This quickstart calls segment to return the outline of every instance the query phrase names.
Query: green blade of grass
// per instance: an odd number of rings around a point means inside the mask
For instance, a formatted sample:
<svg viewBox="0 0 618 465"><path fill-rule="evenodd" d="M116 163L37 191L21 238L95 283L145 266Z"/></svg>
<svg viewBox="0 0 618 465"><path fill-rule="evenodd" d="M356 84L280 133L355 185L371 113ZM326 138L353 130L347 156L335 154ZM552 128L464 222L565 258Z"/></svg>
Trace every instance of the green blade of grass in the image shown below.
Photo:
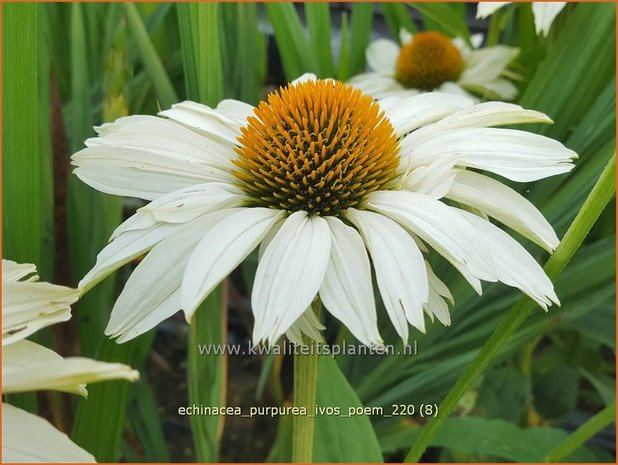
<svg viewBox="0 0 618 465"><path fill-rule="evenodd" d="M400 39L399 37L401 28L411 32L416 32L416 27L404 4L396 2L386 2L380 4L381 8L382 8L385 20L393 38L396 42L400 43Z"/></svg>
<svg viewBox="0 0 618 465"><path fill-rule="evenodd" d="M470 39L470 35L465 16L460 9L459 11L456 4L452 4L439 2L433 3L415 2L409 4L421 13L428 29L434 27L447 35L453 37L459 37L463 39L471 46Z"/></svg>
<svg viewBox="0 0 618 465"><path fill-rule="evenodd" d="M338 64L337 77L339 81L346 81L351 76L349 68L349 58L348 35L348 16L346 12L343 12L341 17L340 34L339 62Z"/></svg>
<svg viewBox="0 0 618 465"><path fill-rule="evenodd" d="M349 67L350 75L354 75L364 71L366 62L365 52L369 44L371 34L374 11L374 3L353 3L352 7L350 23L350 30Z"/></svg>
<svg viewBox="0 0 618 465"><path fill-rule="evenodd" d="M198 3L194 5L197 9L197 29L196 33L197 41L197 74L198 90L201 102L215 107L223 98L223 77L221 53L219 44L218 19L218 3Z"/></svg>
<svg viewBox="0 0 618 465"><path fill-rule="evenodd" d="M226 406L227 363L225 354L200 354L200 346L207 346L212 347L223 344L226 339L227 329L225 285L220 285L209 295L194 316L190 328L188 347L188 369L189 405L217 407ZM213 416L193 415L190 417L193 438L198 462L218 462L220 443L223 430L224 416Z"/></svg>
<svg viewBox="0 0 618 465"><path fill-rule="evenodd" d="M178 98L168 75L154 46L151 42L147 31L143 21L134 3L126 3L125 5L127 22L132 33L136 40L142 59L143 64L151 78L162 108L168 108L174 103L178 102Z"/></svg>
<svg viewBox="0 0 618 465"><path fill-rule="evenodd" d="M274 29L275 37L285 75L287 80L291 81L297 78L304 73L309 72L315 72L317 68L315 54L311 47L311 43L307 40L303 26L292 3L265 3L265 7L268 14L268 18Z"/></svg>
<svg viewBox="0 0 618 465"><path fill-rule="evenodd" d="M323 78L330 77L334 77L334 71L331 46L331 30L330 5L327 3L305 3L304 7L307 24L310 35L311 48L316 54L317 67L316 71L318 76Z"/></svg>

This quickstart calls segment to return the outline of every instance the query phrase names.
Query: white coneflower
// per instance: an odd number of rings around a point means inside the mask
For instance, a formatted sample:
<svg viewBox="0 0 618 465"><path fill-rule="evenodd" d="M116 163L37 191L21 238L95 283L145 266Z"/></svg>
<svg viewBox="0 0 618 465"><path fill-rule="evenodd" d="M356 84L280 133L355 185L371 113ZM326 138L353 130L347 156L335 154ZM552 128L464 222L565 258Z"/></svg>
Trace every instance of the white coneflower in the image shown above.
<svg viewBox="0 0 618 465"><path fill-rule="evenodd" d="M542 34L547 36L554 20L567 4L567 2L532 2L532 9L534 16L535 29L537 34ZM482 19L492 15L495 11L512 2L478 2L476 17Z"/></svg>
<svg viewBox="0 0 618 465"><path fill-rule="evenodd" d="M79 291L65 287L38 281L35 265L21 264L2 259L2 286L3 290L2 311L2 394L41 390L55 390L87 396L85 384L114 379L137 380L138 372L125 365L113 363L104 363L81 357L63 358L55 352L24 338L41 328L70 318L70 305L78 299ZM95 462L93 456L75 444L63 433L57 430L45 420L4 402L2 408L3 437L2 458L4 462Z"/></svg>
<svg viewBox="0 0 618 465"><path fill-rule="evenodd" d="M409 96L420 92L437 91L511 101L517 94L517 90L510 80L518 77L507 69L518 53L518 49L501 45L479 49L482 38L481 34L471 37L475 48L470 48L459 38L451 39L438 32L421 32L413 35L402 30L400 40L403 45L399 45L392 40L378 39L370 44L366 52L367 65L371 71L354 76L349 82L364 92L377 98L385 98L391 96Z"/></svg>
<svg viewBox="0 0 618 465"><path fill-rule="evenodd" d="M402 339L408 339L408 324L425 331L424 313L449 324L447 301L452 295L427 264L423 253L430 246L452 263L480 294L481 280L502 282L520 289L544 307L558 302L552 284L538 264L520 244L489 221L441 201L448 198L489 215L551 251L559 242L550 225L527 200L499 181L467 168L489 171L515 181L527 182L570 171L575 154L553 139L517 130L491 128L500 125L550 121L545 115L506 103L475 104L465 96L431 93L376 102L348 84L306 77L273 93L256 107L226 99L215 109L192 102L179 103L159 115L126 117L96 129L100 136L86 141L87 147L73 156L76 174L87 184L108 193L151 200L116 230L109 245L99 254L96 265L79 284L86 291L115 269L150 250L133 272L113 309L106 333L122 342L134 338L182 308L189 322L203 299L259 245L259 260L251 297L255 320L253 342L275 342L283 333L311 332L319 323L307 311L315 297L364 344L380 344L372 282L372 268L389 317Z"/></svg>

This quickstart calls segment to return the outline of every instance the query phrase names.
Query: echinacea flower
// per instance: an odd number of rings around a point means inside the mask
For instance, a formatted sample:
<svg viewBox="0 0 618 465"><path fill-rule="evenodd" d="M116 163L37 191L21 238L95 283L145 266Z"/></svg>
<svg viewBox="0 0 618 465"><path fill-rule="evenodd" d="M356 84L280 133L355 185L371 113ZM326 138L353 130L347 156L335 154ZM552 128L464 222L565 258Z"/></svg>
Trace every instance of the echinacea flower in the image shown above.
<svg viewBox="0 0 618 465"><path fill-rule="evenodd" d="M315 297L364 344L380 344L371 269L389 317L402 339L408 339L408 323L425 332L425 313L449 325L449 291L424 258L432 247L458 269L479 294L482 281L499 281L522 290L544 308L558 301L551 282L538 264L520 244L485 218L441 201L447 199L473 208L503 223L550 251L559 243L550 225L530 202L497 180L467 168L491 172L514 181L528 182L570 171L575 154L557 141L536 134L491 126L550 121L544 114L507 103L476 103L464 96L430 93L404 98L395 97L378 102L348 84L307 76L273 93L256 107L227 99L214 108L192 102L179 103L155 116L129 116L96 128L99 136L86 140L86 148L72 156L78 178L106 193L136 197L151 201L119 227L79 286L87 290L115 269L150 250L134 270L113 309L106 334L121 342L134 338L182 308L189 323L203 299L259 245L258 263L251 298L255 318L253 341L274 343L282 334L314 331L319 323L308 309Z"/></svg>
<svg viewBox="0 0 618 465"><path fill-rule="evenodd" d="M63 358L55 352L24 338L42 328L71 318L70 305L78 299L80 291L39 281L35 266L30 264L20 264L7 260L2 260L2 394L41 390L53 390L78 394L84 396L88 395L84 384L114 379L137 380L138 372L123 364L98 362L90 359L78 357ZM94 457L73 442L44 419L3 402L2 407L2 462L95 462Z"/></svg>
<svg viewBox="0 0 618 465"><path fill-rule="evenodd" d="M476 35L471 38L475 48L470 48L459 38L451 39L438 32L421 32L413 35L402 29L400 40L403 45L399 45L392 40L378 39L370 44L366 52L367 63L370 71L352 77L349 82L366 93L379 99L391 96L408 96L418 93L434 91L468 95L478 95L488 99L512 100L517 94L517 90L510 80L518 77L508 69L509 64L515 59L519 52L517 48L500 45L484 48L479 48L482 39L482 35Z"/></svg>
<svg viewBox="0 0 618 465"><path fill-rule="evenodd" d="M567 4L567 2L538 2L534 1L532 4L536 33L547 36L554 20ZM496 11L506 5L513 2L478 2L476 18L483 19L491 15Z"/></svg>

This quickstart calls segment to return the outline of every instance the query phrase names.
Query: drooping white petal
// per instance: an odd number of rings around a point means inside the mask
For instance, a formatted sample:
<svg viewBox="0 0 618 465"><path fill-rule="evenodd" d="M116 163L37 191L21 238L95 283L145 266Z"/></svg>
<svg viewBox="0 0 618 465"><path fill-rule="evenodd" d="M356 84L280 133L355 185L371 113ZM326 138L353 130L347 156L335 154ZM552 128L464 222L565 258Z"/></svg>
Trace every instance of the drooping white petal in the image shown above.
<svg viewBox="0 0 618 465"><path fill-rule="evenodd" d="M366 345L378 345L382 343L377 326L377 318L371 276L370 262L362 239L356 230L346 225L336 217L326 217L331 233L331 246L329 263L319 292L321 299L328 311L345 325L356 338Z"/></svg>
<svg viewBox="0 0 618 465"><path fill-rule="evenodd" d="M216 110L223 115L233 120L241 127L245 126L247 118L253 114L254 110L253 106L237 100L231 99L223 99L217 106Z"/></svg>
<svg viewBox="0 0 618 465"><path fill-rule="evenodd" d="M463 128L469 128L492 127L504 125L512 125L528 123L552 123L552 120L546 115L540 112L525 109L517 105L511 103L497 102L485 102L474 105L471 105L452 113L445 117L421 128L417 130L409 140L417 144L439 133L447 130Z"/></svg>
<svg viewBox="0 0 618 465"><path fill-rule="evenodd" d="M234 156L233 149L236 145L213 138L205 137L173 121L154 116L128 116L96 128L100 137L88 138L84 144L88 147L102 146L107 147L121 147L178 160L204 163L223 170L227 170L232 166L231 161Z"/></svg>
<svg viewBox="0 0 618 465"><path fill-rule="evenodd" d="M528 182L567 172L573 168L572 159L578 157L575 153L557 141L540 135L518 130L490 128L459 128L436 133L431 137L424 137L417 141L414 132L405 137L402 143L402 152L414 152L414 166L429 164L438 159L445 158L456 161L457 165L485 170L518 182Z"/></svg>
<svg viewBox="0 0 618 465"><path fill-rule="evenodd" d="M387 217L376 213L350 208L345 213L346 217L358 228L371 255L378 285L385 307L396 330L406 343L408 336L408 322L421 331L425 332L425 326L423 312L423 306L428 300L428 280L424 261L421 253L416 244L406 231L395 222Z"/></svg>
<svg viewBox="0 0 618 465"><path fill-rule="evenodd" d="M546 36L548 35L552 24L555 19L565 6L566 6L567 2L532 2L532 9L534 16L535 29L537 34L541 33Z"/></svg>
<svg viewBox="0 0 618 465"><path fill-rule="evenodd" d="M24 281L20 282L3 282L2 297L2 345L5 346L25 338L42 328L60 322L67 321L71 316L70 305L77 301L80 291L73 289L44 282L37 282Z"/></svg>
<svg viewBox="0 0 618 465"><path fill-rule="evenodd" d="M555 293L553 284L539 264L534 259L518 242L493 224L471 213L457 209L453 209L463 218L471 224L477 235L479 242L483 244L484 255L493 262L494 271L498 280L507 285L517 288L534 300L545 310L554 303L559 305L559 301Z"/></svg>
<svg viewBox="0 0 618 465"><path fill-rule="evenodd" d="M510 227L532 241L543 247L550 252L556 248L559 241L552 227L534 205L514 190L500 182L486 176L466 170L458 172L447 196L451 199L476 208Z"/></svg>
<svg viewBox="0 0 618 465"><path fill-rule="evenodd" d="M464 87L468 84L477 85L492 81L497 78L503 75L509 65L519 55L519 49L502 45L498 45L471 51L468 55L466 61L466 66L457 82Z"/></svg>
<svg viewBox="0 0 618 465"><path fill-rule="evenodd" d="M95 382L117 379L122 379L133 381L138 379L139 373L126 365L115 363L106 363L79 357L63 358L52 350L27 340L22 340L3 348L2 390L3 394L41 390L54 390L73 393L86 396L85 384Z"/></svg>
<svg viewBox="0 0 618 465"><path fill-rule="evenodd" d="M230 184L218 183L208 183L185 188L160 197L139 210L113 233L111 242L98 254L96 264L79 283L79 287L85 292L95 285L116 269L146 252L179 228L180 224L189 222L200 216L212 211L240 206L244 200L244 196L238 188Z"/></svg>
<svg viewBox="0 0 618 465"><path fill-rule="evenodd" d="M44 419L6 403L2 403L2 455L2 462L7 463L91 463L96 462L94 457L69 439L67 435L59 431Z"/></svg>
<svg viewBox="0 0 618 465"><path fill-rule="evenodd" d="M300 76L292 81L291 84L294 85L308 81L313 81L317 80L317 76L313 73L305 73Z"/></svg>
<svg viewBox="0 0 618 465"><path fill-rule="evenodd" d="M402 136L431 123L437 122L444 118L465 108L471 107L475 102L471 99L462 95L458 95L436 92L415 95L399 99L396 105L392 104L385 106L381 105L386 115L393 126L397 135Z"/></svg>
<svg viewBox="0 0 618 465"><path fill-rule="evenodd" d="M411 170L403 179L402 188L429 196L436 199L444 197L448 192L455 178L457 171L453 169L455 162L447 159L443 159L424 166L420 166Z"/></svg>
<svg viewBox="0 0 618 465"><path fill-rule="evenodd" d="M2 282L16 282L30 275L36 274L36 266L33 264L20 264L10 260L2 259Z"/></svg>
<svg viewBox="0 0 618 465"><path fill-rule="evenodd" d="M210 138L214 137L233 144L237 144L237 139L240 134L240 127L245 126L235 119L228 117L224 113L211 108L205 105L190 101L185 101L180 103L172 105L171 109L161 111L158 115L163 116L192 129Z"/></svg>
<svg viewBox="0 0 618 465"><path fill-rule="evenodd" d="M169 157L161 154L155 154L133 148L117 147L94 145L74 154L71 161L77 168L73 171L82 181L96 189L110 194L141 198L147 200L153 200L161 196L176 190L207 182L224 182L231 183L234 179L230 172L206 163Z"/></svg>
<svg viewBox="0 0 618 465"><path fill-rule="evenodd" d="M396 81L394 77L384 75L374 72L370 72L368 73L362 73L351 78L348 82L351 85L362 91L364 94L369 95L377 99L382 99L394 96L398 96L403 92L410 95L418 94L418 91L411 89L406 89Z"/></svg>
<svg viewBox="0 0 618 465"><path fill-rule="evenodd" d="M193 249L212 226L235 211L235 209L225 209L206 214L183 226L155 246L132 273L113 308L105 334L124 342L141 334L180 310L180 286L183 273Z"/></svg>
<svg viewBox="0 0 618 465"><path fill-rule="evenodd" d="M252 304L255 320L253 338L256 343L267 340L271 344L292 325L309 306L316 295L323 280L329 258L331 242L329 227L327 221L318 216L310 217L303 211L298 211L288 217L270 243L258 265L252 293Z"/></svg>
<svg viewBox="0 0 618 465"><path fill-rule="evenodd" d="M425 195L407 191L378 191L369 195L367 199L367 207L391 218L418 236L436 250L457 268L479 294L481 293L480 279L488 281L495 281L494 274L489 263L480 255L474 229L454 212L452 208L439 201Z"/></svg>
<svg viewBox="0 0 618 465"><path fill-rule="evenodd" d="M289 340L296 345L306 345L303 339L303 335L305 335L314 341L321 342L323 339L320 331L325 329L316 316L311 307L309 307L285 333Z"/></svg>
<svg viewBox="0 0 618 465"><path fill-rule="evenodd" d="M491 15L496 11L505 5L506 5L512 2L478 2L477 9L476 18L483 19Z"/></svg>
<svg viewBox="0 0 618 465"><path fill-rule="evenodd" d="M436 317L444 326L449 326L451 322L447 301L448 301L453 305L454 301L449 289L435 274L430 265L426 262L427 273L429 284L429 299L427 303L424 307L425 311Z"/></svg>
<svg viewBox="0 0 618 465"><path fill-rule="evenodd" d="M400 49L396 43L387 39L379 39L370 43L366 51L366 61L370 69L380 74L388 76L394 76L396 64Z"/></svg>
<svg viewBox="0 0 618 465"><path fill-rule="evenodd" d="M200 304L215 287L243 261L257 246L273 225L284 216L284 211L267 208L252 207L240 210L223 219L209 230L195 248L187 264L182 281L181 302L186 318L189 322Z"/></svg>

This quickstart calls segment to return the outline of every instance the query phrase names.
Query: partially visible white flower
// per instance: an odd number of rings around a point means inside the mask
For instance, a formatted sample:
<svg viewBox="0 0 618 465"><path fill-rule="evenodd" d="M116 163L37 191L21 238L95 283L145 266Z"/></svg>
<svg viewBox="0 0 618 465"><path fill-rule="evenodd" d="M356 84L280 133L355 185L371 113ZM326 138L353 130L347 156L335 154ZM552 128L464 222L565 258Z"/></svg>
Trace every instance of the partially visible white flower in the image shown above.
<svg viewBox="0 0 618 465"><path fill-rule="evenodd" d="M541 33L545 36L547 36L554 20L567 4L567 2L536 2L532 2L532 9L534 16L535 29L537 34ZM512 3L513 2L478 2L476 17L481 19L486 18L505 5Z"/></svg>
<svg viewBox="0 0 618 465"><path fill-rule="evenodd" d="M322 327L309 308L318 296L328 312L341 321L359 341L371 346L383 343L377 325L374 279L390 320L403 340L408 338L410 325L425 332L425 316L449 325L448 305L453 299L446 285L435 275L425 259L431 248L444 257L481 293L481 280L507 283L532 297L544 309L559 302L550 280L529 253L511 236L486 219L489 215L551 252L559 242L552 228L534 206L513 189L475 170L490 172L516 182L528 182L571 171L576 154L556 141L536 134L493 126L552 122L546 115L503 102L474 103L468 96L427 92L405 98L395 97L377 101L341 81L305 79L274 92L256 107L227 99L214 108L192 102L181 102L155 116L130 116L96 128L99 136L86 140L86 147L72 157L76 175L87 184L107 193L140 198L151 201L116 229L109 244L99 253L95 266L79 283L84 292L135 257L148 253L131 275L113 309L106 333L120 342L131 340L182 309L189 323L206 296L258 247L258 264L251 297L254 320L253 343L274 343L284 334L297 343L304 333L317 340ZM473 207L486 217L472 216L459 206Z"/></svg>
<svg viewBox="0 0 618 465"><path fill-rule="evenodd" d="M367 49L366 56L369 72L357 75L348 80L351 84L378 99L396 95L407 96L429 91L437 91L472 96L480 96L491 99L512 100L518 93L511 80L518 77L507 68L520 52L517 48L500 45L479 49L483 35L474 35L471 39L474 48L470 48L461 38L451 39L438 32L422 32L413 35L406 31L401 31L401 46L389 39L379 39L371 43Z"/></svg>
<svg viewBox="0 0 618 465"><path fill-rule="evenodd" d="M2 366L2 394L41 390L55 390L87 396L86 383L115 379L137 380L138 372L123 364L99 362L91 359L76 357L64 358L48 348L25 339L29 335L46 326L71 319L70 307L79 297L81 291L38 281L35 265L21 264L2 259L2 343L3 347ZM2 458L4 462L94 462L94 457L71 441L65 434L57 430L45 420L3 402L3 441Z"/></svg>

